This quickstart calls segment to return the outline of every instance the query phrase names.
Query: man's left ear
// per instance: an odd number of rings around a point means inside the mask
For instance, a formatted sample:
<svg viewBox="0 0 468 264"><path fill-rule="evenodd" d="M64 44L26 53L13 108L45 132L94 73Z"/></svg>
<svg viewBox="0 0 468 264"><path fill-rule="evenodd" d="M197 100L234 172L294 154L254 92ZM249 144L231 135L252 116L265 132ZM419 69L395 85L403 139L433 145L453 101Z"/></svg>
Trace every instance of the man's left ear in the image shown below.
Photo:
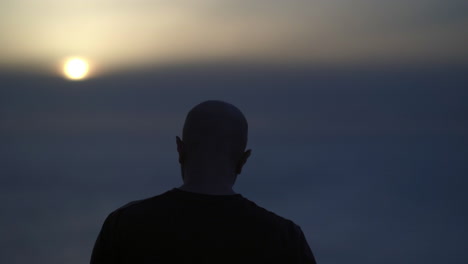
<svg viewBox="0 0 468 264"><path fill-rule="evenodd" d="M245 151L242 156L237 165L236 170L236 174L241 174L243 166L244 166L251 154L251 149L250 149L246 151Z"/></svg>
<svg viewBox="0 0 468 264"><path fill-rule="evenodd" d="M176 136L176 140L177 150L179 157L179 162L181 165L184 161L184 144L180 137Z"/></svg>

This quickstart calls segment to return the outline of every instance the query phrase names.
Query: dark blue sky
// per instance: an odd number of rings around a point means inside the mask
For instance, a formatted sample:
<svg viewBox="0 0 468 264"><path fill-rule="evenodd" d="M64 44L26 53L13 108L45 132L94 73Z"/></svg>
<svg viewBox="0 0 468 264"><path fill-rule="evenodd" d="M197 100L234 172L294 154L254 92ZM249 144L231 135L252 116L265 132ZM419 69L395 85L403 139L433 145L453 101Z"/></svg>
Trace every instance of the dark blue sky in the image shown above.
<svg viewBox="0 0 468 264"><path fill-rule="evenodd" d="M468 81L466 65L438 65L361 67L263 66L236 64L195 64L116 73L80 82L70 82L51 76L6 72L0 73L0 177L1 216L0 263L87 263L96 236L106 215L129 201L155 195L181 184L175 149L175 136L180 134L185 115L195 104L208 99L221 99L235 104L245 113L250 125L249 147L253 149L253 154L238 182L236 190L257 203L301 225L319 263L467 263L468 214L466 210L468 179Z"/></svg>

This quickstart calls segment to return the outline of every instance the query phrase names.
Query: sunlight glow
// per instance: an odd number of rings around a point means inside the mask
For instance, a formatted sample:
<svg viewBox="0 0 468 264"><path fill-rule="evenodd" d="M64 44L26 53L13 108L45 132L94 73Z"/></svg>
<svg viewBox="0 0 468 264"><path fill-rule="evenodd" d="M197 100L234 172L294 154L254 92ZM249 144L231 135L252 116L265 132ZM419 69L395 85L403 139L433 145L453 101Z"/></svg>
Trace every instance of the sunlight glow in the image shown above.
<svg viewBox="0 0 468 264"><path fill-rule="evenodd" d="M89 65L87 61L83 59L79 58L74 58L67 60L64 65L63 70L64 73L66 78L72 80L82 80L87 77L89 70Z"/></svg>

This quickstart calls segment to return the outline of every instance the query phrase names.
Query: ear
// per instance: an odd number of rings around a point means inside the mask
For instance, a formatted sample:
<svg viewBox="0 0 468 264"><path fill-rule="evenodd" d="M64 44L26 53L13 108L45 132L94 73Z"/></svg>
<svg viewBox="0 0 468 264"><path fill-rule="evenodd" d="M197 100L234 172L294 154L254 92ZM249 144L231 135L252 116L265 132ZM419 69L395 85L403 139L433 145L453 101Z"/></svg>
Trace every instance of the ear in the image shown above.
<svg viewBox="0 0 468 264"><path fill-rule="evenodd" d="M236 170L236 174L241 174L243 166L244 166L251 154L251 149L250 149L246 151L245 151L242 156L237 165Z"/></svg>
<svg viewBox="0 0 468 264"><path fill-rule="evenodd" d="M179 162L181 165L184 161L184 144L182 140L181 141L180 137L176 136L177 151L179 156Z"/></svg>

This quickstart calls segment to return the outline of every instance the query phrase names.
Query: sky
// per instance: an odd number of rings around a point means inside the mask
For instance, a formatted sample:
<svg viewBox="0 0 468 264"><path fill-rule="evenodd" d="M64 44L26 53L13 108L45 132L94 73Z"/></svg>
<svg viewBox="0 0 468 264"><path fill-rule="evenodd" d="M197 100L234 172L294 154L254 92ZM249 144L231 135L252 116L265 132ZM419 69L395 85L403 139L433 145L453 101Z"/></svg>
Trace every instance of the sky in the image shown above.
<svg viewBox="0 0 468 264"><path fill-rule="evenodd" d="M196 104L209 99L225 100L239 107L249 122L249 147L253 152L234 189L258 204L300 225L319 263L412 263L467 263L468 204L468 97L467 2L454 0L374 1L303 0L199 1L98 0L66 1L47 0L13 1L0 1L0 190L0 263L87 263L96 237L106 216L127 202L157 195L181 184L174 136L180 135L185 115ZM89 78L79 81L64 79L61 72L62 62L73 55L85 58L91 66Z"/></svg>
<svg viewBox="0 0 468 264"><path fill-rule="evenodd" d="M226 61L236 60L297 63L301 62L323 64L392 62L411 63L467 61L468 53L466 48L468 19L466 15L468 4L461 0L416 0L410 1L358 0L354 1L334 0L293 0L289 1L267 0L188 0L96 0L67 1L53 0L5 0L0 3L0 65L4 67L43 71L52 71L63 58L70 56L82 56L94 63L96 72L106 72L146 65L161 65L191 61L221 60Z"/></svg>

